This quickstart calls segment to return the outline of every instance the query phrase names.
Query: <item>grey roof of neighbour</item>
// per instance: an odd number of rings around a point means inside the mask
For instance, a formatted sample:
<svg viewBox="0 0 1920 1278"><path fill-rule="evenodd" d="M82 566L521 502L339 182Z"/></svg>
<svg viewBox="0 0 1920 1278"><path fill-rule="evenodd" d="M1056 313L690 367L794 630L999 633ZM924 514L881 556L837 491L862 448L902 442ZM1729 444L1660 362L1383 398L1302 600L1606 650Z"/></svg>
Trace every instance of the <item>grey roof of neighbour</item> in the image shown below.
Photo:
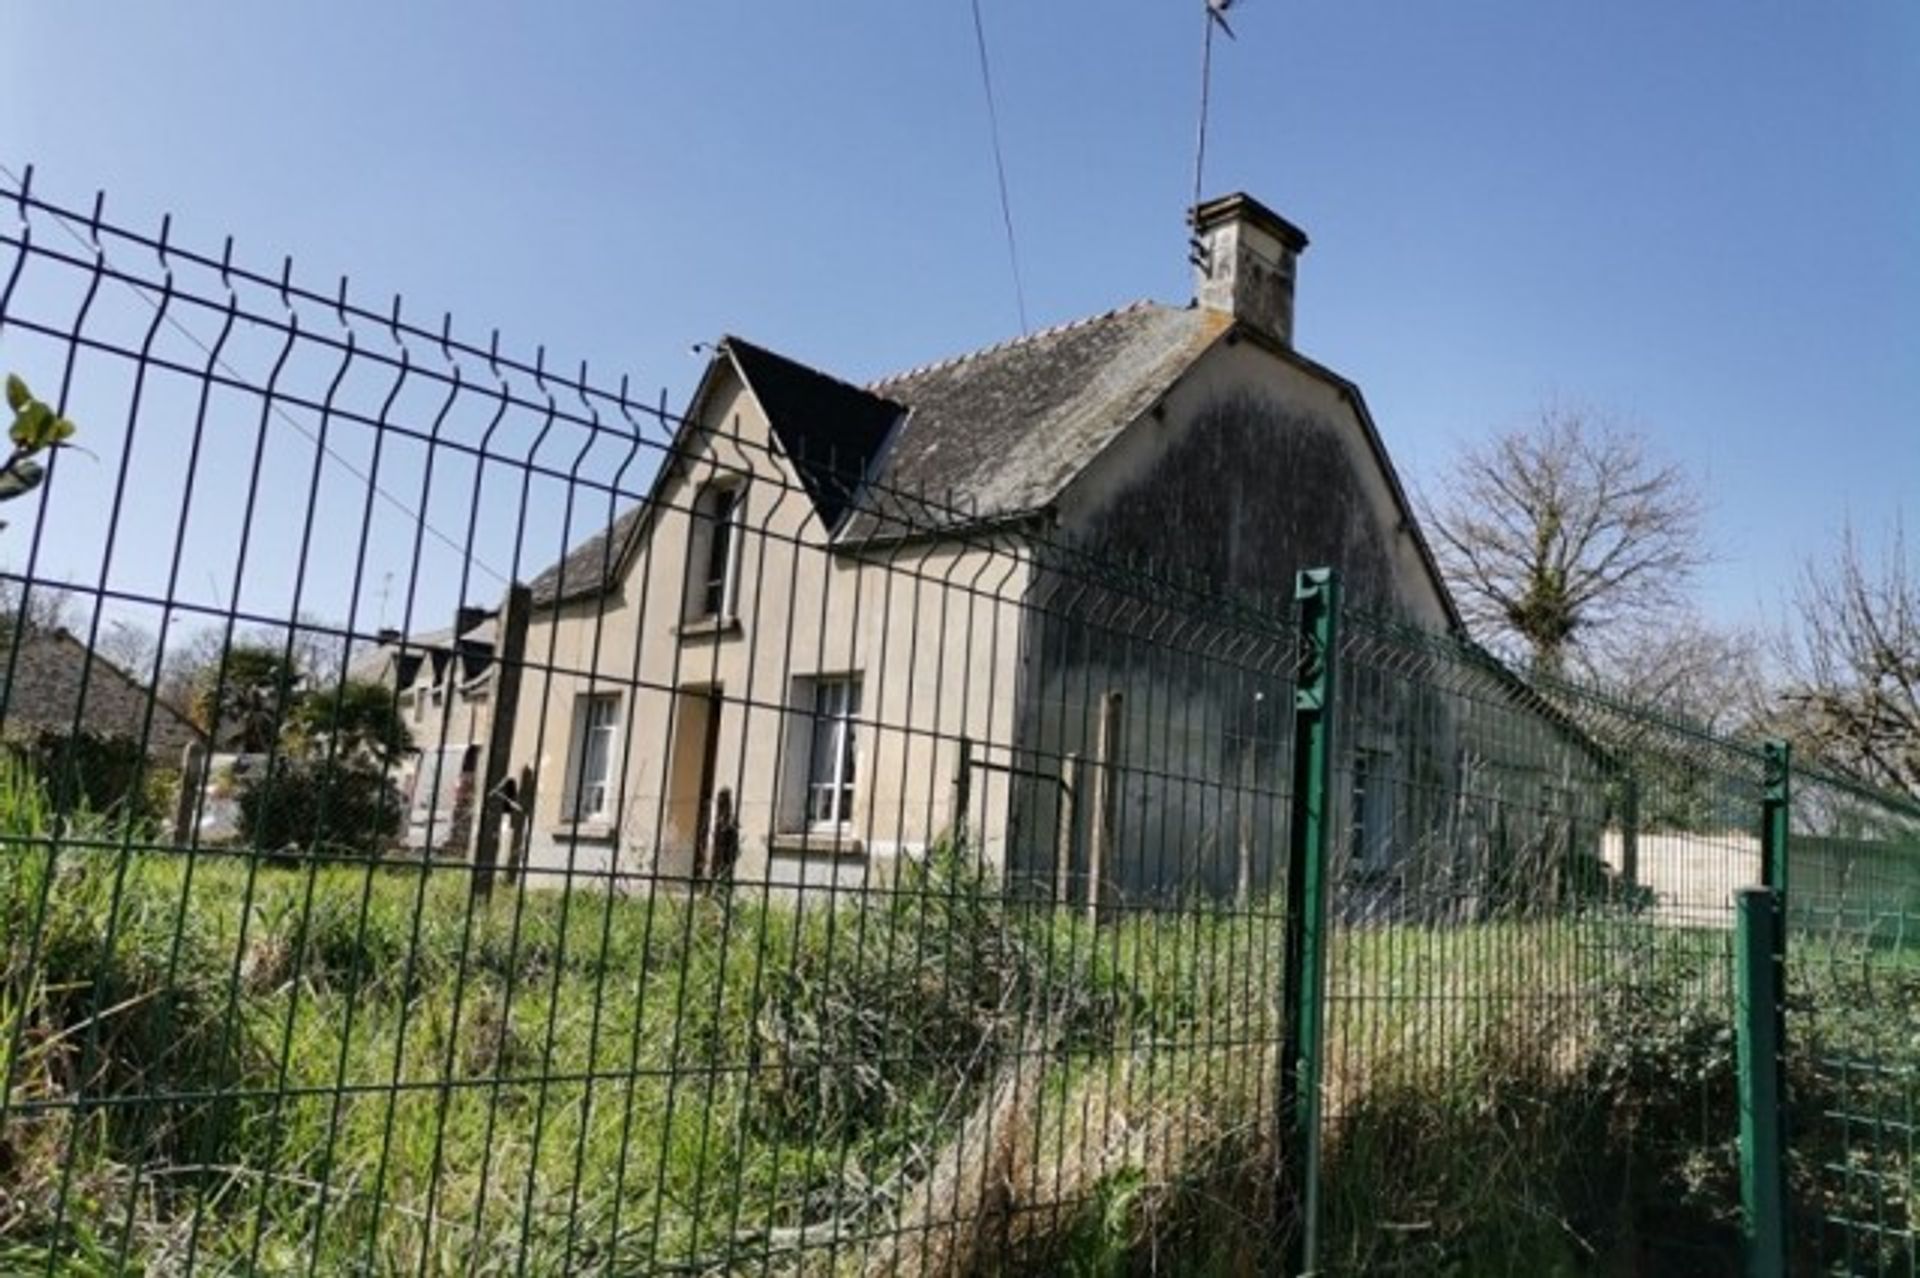
<svg viewBox="0 0 1920 1278"><path fill-rule="evenodd" d="M1116 437L1158 400L1199 355L1231 327L1232 317L1208 310L1143 302L882 380L868 390L908 406L908 417L881 453L868 496L838 535L842 541L1007 517L1044 508Z"/></svg>
<svg viewBox="0 0 1920 1278"><path fill-rule="evenodd" d="M384 683L403 689L413 683L420 665L430 658L437 660L457 652L463 663L463 679L471 681L489 670L497 635L497 616L490 611L462 632L450 626L404 635L383 633L381 638L356 650L347 663L347 676L353 679Z"/></svg>
<svg viewBox="0 0 1920 1278"><path fill-rule="evenodd" d="M0 735L27 730L65 734L77 728L102 736L141 742L149 755L171 755L188 743L205 739L188 715L117 664L87 647L85 642L63 628L21 627L16 643L16 622L10 617L0 624Z"/></svg>

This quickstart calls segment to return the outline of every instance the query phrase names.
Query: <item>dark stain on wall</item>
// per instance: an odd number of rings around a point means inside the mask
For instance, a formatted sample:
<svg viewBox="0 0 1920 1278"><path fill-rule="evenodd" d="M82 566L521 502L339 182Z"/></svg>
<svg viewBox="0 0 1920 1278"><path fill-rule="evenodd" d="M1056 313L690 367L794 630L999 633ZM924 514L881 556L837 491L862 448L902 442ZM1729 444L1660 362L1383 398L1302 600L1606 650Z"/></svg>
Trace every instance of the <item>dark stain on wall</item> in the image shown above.
<svg viewBox="0 0 1920 1278"><path fill-rule="evenodd" d="M1282 598L1290 597L1296 570L1332 564L1342 571L1348 601L1363 608L1402 611L1423 584L1393 582L1393 549L1367 494L1350 449L1340 436L1360 429L1355 422L1315 419L1291 413L1255 395L1242 393L1208 404L1186 425L1147 423L1141 429L1179 432L1153 470L1097 511L1082 535L1095 552L1144 556L1192 570L1230 586Z"/></svg>

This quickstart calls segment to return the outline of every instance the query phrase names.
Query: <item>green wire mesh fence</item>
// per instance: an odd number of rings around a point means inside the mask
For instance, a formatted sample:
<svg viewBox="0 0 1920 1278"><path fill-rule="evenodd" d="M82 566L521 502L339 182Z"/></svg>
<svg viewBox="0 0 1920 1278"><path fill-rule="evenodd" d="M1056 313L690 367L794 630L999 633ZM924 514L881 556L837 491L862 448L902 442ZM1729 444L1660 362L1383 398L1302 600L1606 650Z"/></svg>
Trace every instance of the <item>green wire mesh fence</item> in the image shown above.
<svg viewBox="0 0 1920 1278"><path fill-rule="evenodd" d="M873 396L743 344L685 417L577 373L295 279L41 200L24 184L0 191L0 360L79 426L0 536L0 1271L326 1274L1208 1272L1726 1272L1741 1254L1730 893L1760 880L1761 753L1564 683L1522 677L1467 642L1339 606L1324 575L1290 603L1096 550L949 495L893 490L855 463L878 442ZM1814 1224L1796 1235L1822 1272L1913 1272L1913 809L1809 774L1793 803L1788 1069L1790 1202ZM756 417L746 383L802 413Z"/></svg>
<svg viewBox="0 0 1920 1278"><path fill-rule="evenodd" d="M1887 1275L1920 1273L1920 1051L1920 806L1895 804L1839 779L1803 770L1794 773L1787 896L1787 1044L1789 1199L1805 1222L1800 1232L1808 1272Z"/></svg>

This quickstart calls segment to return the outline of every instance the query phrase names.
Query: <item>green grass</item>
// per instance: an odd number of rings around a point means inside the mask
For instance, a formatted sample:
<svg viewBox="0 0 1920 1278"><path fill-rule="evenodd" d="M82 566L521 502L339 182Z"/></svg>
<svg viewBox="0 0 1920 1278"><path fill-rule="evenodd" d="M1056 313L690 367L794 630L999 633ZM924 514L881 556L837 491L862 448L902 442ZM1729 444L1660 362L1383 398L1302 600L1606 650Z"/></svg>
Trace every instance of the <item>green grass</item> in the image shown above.
<svg viewBox="0 0 1920 1278"><path fill-rule="evenodd" d="M391 1273L876 1272L1245 1273L1273 1255L1285 1213L1273 1174L1281 932L1275 906L1132 915L1101 924L1003 896L946 856L891 895L800 909L741 890L729 899L504 890L475 907L462 871L419 864L263 864L239 857L120 851L111 824L76 818L61 829L34 787L0 774L0 1052L11 1087L0 1142L0 1272L154 1272ZM1328 1272L1633 1273L1651 1264L1715 1273L1734 1251L1733 1114L1726 935L1593 915L1448 928L1405 925L1339 931L1330 965L1325 1251ZM1881 1137L1870 1171L1836 1178L1828 1168L1858 1154L1860 1118L1913 1113L1913 1078L1846 1064L1920 1057L1920 964L1824 938L1797 949L1794 1085L1807 1115L1795 1143L1795 1194L1815 1223L1801 1239L1823 1265L1858 1240L1819 1221L1856 1218L1911 1229L1911 1160ZM1873 1256L1907 1256L1883 1229Z"/></svg>
<svg viewBox="0 0 1920 1278"><path fill-rule="evenodd" d="M1128 920L1104 929L1007 904L951 868L861 906L800 909L755 900L504 891L474 909L464 873L425 866L288 866L37 844L47 814L13 811L0 879L5 932L0 1029L12 1091L2 1145L11 1190L0 1228L0 1263L59 1247L76 1273L90 1264L285 1272L616 1272L786 1257L825 1226L840 1232L828 1268L856 1269L896 1225L897 1207L999 1077L1025 1072L1054 1097L1023 1136L1024 1207L1053 1190L1032 1154L1085 1136L1086 1079L1125 1077L1126 1103L1162 1107L1230 1076L1256 1106L1268 1080L1235 1065L1235 1050L1272 1037L1278 927L1216 912Z"/></svg>

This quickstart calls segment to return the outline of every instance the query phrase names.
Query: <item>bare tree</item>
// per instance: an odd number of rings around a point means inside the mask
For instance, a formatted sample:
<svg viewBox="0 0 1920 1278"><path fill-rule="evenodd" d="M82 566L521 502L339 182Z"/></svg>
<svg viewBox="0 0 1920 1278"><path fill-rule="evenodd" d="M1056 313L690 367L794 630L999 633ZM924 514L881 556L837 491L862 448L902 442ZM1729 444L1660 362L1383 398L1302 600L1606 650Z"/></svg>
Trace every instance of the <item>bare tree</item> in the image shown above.
<svg viewBox="0 0 1920 1278"><path fill-rule="evenodd" d="M67 627L74 621L75 612L71 593L61 588L38 583L30 588L20 578L0 575L0 619L9 631L21 624L30 629L52 630ZM24 622L20 619L23 605L25 612Z"/></svg>
<svg viewBox="0 0 1920 1278"><path fill-rule="evenodd" d="M1441 567L1471 628L1492 646L1522 649L1542 672L1559 673L1597 641L1685 610L1693 575L1708 559L1701 529L1701 499L1683 470L1652 457L1641 435L1589 414L1549 407L1534 422L1465 451L1443 478L1439 493L1421 502Z"/></svg>
<svg viewBox="0 0 1920 1278"><path fill-rule="evenodd" d="M1920 574L1909 554L1903 526L1897 521L1873 564L1850 526L1827 559L1807 562L1791 599L1793 621L1776 639L1777 652L1786 675L1779 730L1818 762L1860 781L1920 796Z"/></svg>
<svg viewBox="0 0 1920 1278"><path fill-rule="evenodd" d="M1696 615L1687 614L1665 619L1659 627L1638 629L1621 643L1601 643L1591 661L1592 671L1608 688L1632 701L1684 719L1720 737L1753 736L1763 730L1773 693L1765 650L1765 636L1754 629L1715 625Z"/></svg>
<svg viewBox="0 0 1920 1278"><path fill-rule="evenodd" d="M137 622L113 617L100 627L94 646L96 654L143 683L153 677L155 660L158 653L157 636Z"/></svg>

